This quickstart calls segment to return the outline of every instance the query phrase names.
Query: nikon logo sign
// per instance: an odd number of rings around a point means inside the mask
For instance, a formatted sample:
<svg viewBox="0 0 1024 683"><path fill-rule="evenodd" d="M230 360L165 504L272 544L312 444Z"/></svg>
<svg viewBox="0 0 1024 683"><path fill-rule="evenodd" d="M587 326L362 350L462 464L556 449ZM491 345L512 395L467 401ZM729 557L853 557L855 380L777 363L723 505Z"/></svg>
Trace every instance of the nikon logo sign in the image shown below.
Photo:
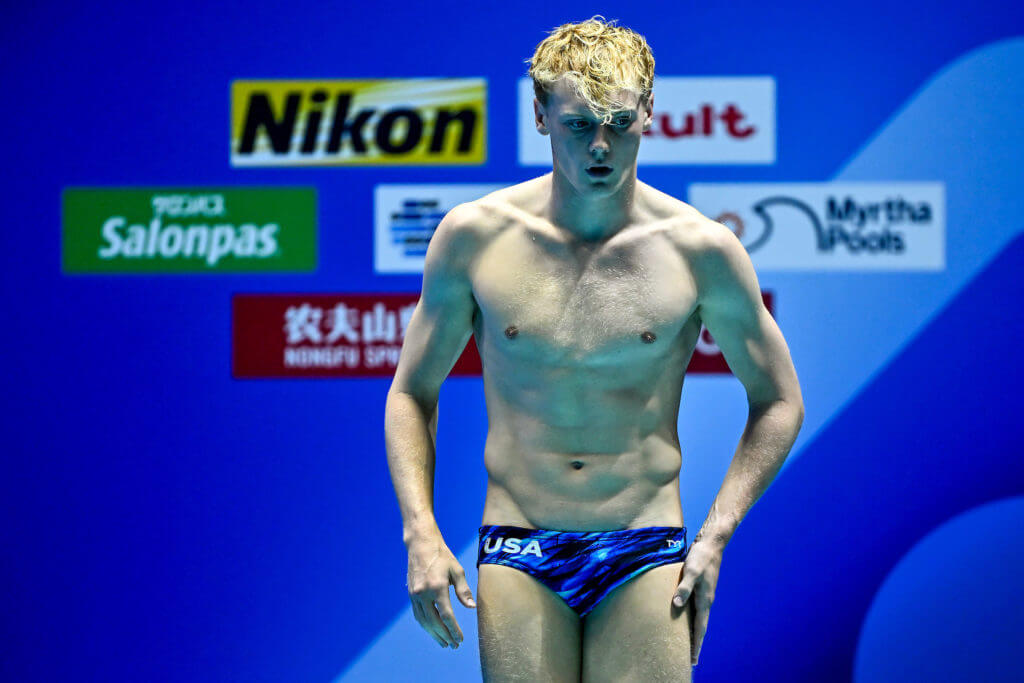
<svg viewBox="0 0 1024 683"><path fill-rule="evenodd" d="M62 229L62 266L65 273L185 273L208 272L308 272L316 269L316 196L313 188L143 188L119 189L66 188L63 194Z"/></svg>
<svg viewBox="0 0 1024 683"><path fill-rule="evenodd" d="M393 165L480 165L486 161L486 81L482 79L392 79L388 80L276 81L235 80L232 84L232 126L231 159L232 166Z"/></svg>

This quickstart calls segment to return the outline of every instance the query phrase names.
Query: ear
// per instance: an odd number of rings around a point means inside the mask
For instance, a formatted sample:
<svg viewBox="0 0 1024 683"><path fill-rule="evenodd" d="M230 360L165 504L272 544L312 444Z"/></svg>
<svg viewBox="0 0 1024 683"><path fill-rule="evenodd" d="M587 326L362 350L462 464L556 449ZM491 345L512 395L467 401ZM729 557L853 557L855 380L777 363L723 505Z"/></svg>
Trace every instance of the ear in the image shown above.
<svg viewBox="0 0 1024 683"><path fill-rule="evenodd" d="M548 135L549 131L546 124L546 114L543 106L535 96L533 101L535 116L535 122L538 132L543 135Z"/></svg>
<svg viewBox="0 0 1024 683"><path fill-rule="evenodd" d="M653 121L653 108L654 94L651 92L643 109L643 114L642 112L643 119L642 130L645 132L651 129Z"/></svg>

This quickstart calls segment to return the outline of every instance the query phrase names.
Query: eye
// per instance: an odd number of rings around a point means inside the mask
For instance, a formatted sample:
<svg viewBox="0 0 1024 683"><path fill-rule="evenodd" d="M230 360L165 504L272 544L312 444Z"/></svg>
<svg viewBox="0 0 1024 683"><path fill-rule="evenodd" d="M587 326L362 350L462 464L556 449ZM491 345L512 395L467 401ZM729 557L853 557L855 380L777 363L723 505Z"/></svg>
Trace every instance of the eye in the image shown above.
<svg viewBox="0 0 1024 683"><path fill-rule="evenodd" d="M573 130L582 130L588 127L589 123L584 120L580 119L576 119L566 122L568 127Z"/></svg>
<svg viewBox="0 0 1024 683"><path fill-rule="evenodd" d="M621 117L614 120L613 124L618 127L628 127L632 120L628 117Z"/></svg>

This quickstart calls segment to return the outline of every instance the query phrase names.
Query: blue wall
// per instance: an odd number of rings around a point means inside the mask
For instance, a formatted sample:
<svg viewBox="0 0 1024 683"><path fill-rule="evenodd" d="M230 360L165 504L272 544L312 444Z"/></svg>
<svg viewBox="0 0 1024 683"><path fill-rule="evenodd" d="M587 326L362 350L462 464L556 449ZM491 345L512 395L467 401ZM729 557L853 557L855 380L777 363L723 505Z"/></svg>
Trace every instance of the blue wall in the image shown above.
<svg viewBox="0 0 1024 683"><path fill-rule="evenodd" d="M837 2L808 9L805 3L672 3L625 10L584 3L558 6L404 3L232 3L23 5L3 9L0 67L6 88L5 224L0 273L4 297L2 385L6 390L0 534L3 586L1 678L13 681L313 681L346 680L475 680L472 649L417 653L428 638L408 628L404 549L383 452L383 405L388 379L238 380L231 378L230 300L235 292L411 292L421 285L416 275L375 275L373 267L373 187L380 183L512 183L539 173L516 163L516 85L534 45L555 25L601 12L647 35L661 75L772 75L777 83L777 163L757 166L659 166L640 169L642 179L683 199L693 182L939 181L947 184L947 267L932 273L763 273L761 285L776 292L778 317L804 384L808 423L780 478L742 524L726 553L697 681L1017 680L1007 642L1024 640L1012 578L1022 573L1024 469L1019 395L1024 209L1024 12L1012 3ZM488 161L471 168L233 168L229 165L229 84L236 79L333 78L459 76L488 78ZM315 185L320 215L319 268L313 275L67 276L60 270L60 196L66 186ZM483 501L486 417L479 378L452 378L441 392L437 506L442 529L456 554L471 548ZM699 529L745 420L743 389L730 377L689 378L680 417L687 526ZM382 672L384 647L398 670Z"/></svg>

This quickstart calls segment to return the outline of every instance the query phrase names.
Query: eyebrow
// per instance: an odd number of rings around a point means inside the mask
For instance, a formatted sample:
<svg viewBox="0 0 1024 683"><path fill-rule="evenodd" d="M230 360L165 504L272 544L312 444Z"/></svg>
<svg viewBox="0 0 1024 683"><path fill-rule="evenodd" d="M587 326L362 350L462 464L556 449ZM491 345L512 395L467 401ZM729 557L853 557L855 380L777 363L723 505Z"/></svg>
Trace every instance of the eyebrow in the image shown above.
<svg viewBox="0 0 1024 683"><path fill-rule="evenodd" d="M583 113L576 111L570 111L568 112L563 112L560 116L567 117L594 118L599 118L591 112ZM632 110L620 110L611 113L611 117L614 118L621 116L632 116L635 112Z"/></svg>

